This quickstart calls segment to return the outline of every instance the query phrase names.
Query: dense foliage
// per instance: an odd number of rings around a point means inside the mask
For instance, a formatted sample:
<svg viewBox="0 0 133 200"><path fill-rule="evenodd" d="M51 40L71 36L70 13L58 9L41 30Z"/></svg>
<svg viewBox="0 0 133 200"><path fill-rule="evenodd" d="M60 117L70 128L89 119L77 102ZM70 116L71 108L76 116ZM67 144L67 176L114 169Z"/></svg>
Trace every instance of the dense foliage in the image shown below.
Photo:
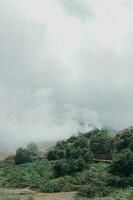
<svg viewBox="0 0 133 200"><path fill-rule="evenodd" d="M57 160L57 161L54 167L54 171L56 176L61 176L73 174L73 173L82 171L90 166L88 165L93 162L93 158L94 158L93 154L89 147L88 140L87 138L83 136L78 136L80 137L72 137L70 138L66 141L58 142L55 147L54 150L50 151L47 156L48 158L48 160Z"/></svg>
<svg viewBox="0 0 133 200"><path fill-rule="evenodd" d="M97 198L99 197L91 198L91 200L132 200L133 198L133 188L129 188L124 190L119 189L115 191L110 193L110 195L106 197L102 197L101 199L101 197ZM88 200L88 198L80 197L78 197L77 200Z"/></svg>
<svg viewBox="0 0 133 200"><path fill-rule="evenodd" d="M31 143L27 145L27 148L21 148L17 149L15 157L15 163L18 164L23 164L25 163L34 161L38 156L39 150L38 151L38 146L36 144L32 143Z"/></svg>
<svg viewBox="0 0 133 200"><path fill-rule="evenodd" d="M32 143L25 148L27 149L19 148L16 152L15 160L12 156L11 160L7 160L0 163L0 187L13 187L24 188L26 187L45 192L75 191L75 190L79 191L79 195L90 197L98 196L100 197L108 195L116 190L116 188L125 188L129 186L133 187L133 129L129 128L115 134L109 134L107 130L101 130L97 129L86 133L71 137L65 141L60 141L48 152L47 156L47 160L40 160L38 156L38 149L36 145ZM95 163L95 159L96 161L100 155L109 156L112 158L112 163Z"/></svg>
<svg viewBox="0 0 133 200"><path fill-rule="evenodd" d="M30 151L26 149L20 148L16 151L15 159L15 163L18 164L22 164L27 162L31 162L32 160L32 155Z"/></svg>

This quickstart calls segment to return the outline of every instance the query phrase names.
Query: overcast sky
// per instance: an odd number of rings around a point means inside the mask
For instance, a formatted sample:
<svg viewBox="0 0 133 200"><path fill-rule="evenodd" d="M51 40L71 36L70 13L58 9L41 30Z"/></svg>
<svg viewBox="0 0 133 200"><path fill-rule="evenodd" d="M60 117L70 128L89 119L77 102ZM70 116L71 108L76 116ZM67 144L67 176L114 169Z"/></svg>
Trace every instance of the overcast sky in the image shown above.
<svg viewBox="0 0 133 200"><path fill-rule="evenodd" d="M54 139L65 138L81 130L79 123L84 124L83 130L87 130L94 125L99 128L105 126L112 127L118 129L133 125L133 4L132 0L47 0L0 0L0 134L1 142L11 144L15 143L19 144L25 141L47 140Z"/></svg>

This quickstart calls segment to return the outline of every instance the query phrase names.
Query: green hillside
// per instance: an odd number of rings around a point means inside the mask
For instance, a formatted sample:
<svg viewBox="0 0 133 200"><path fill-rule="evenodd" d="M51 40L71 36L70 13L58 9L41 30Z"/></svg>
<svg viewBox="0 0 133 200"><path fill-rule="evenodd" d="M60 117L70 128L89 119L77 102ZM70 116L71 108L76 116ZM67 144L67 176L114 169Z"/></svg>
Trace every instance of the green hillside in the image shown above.
<svg viewBox="0 0 133 200"><path fill-rule="evenodd" d="M0 162L0 188L29 188L36 191L47 192L61 192L78 191L77 199L92 198L107 200L114 200L115 194L120 199L131 200L133 196L132 190L133 184L133 128L130 128L120 131L115 134L111 134L106 130L102 130L96 129L87 133L81 134L77 136L73 136L64 141L60 141L45 154L43 158L38 155L40 155L36 145L32 144L28 145L27 148L21 148L16 151L16 156Z"/></svg>

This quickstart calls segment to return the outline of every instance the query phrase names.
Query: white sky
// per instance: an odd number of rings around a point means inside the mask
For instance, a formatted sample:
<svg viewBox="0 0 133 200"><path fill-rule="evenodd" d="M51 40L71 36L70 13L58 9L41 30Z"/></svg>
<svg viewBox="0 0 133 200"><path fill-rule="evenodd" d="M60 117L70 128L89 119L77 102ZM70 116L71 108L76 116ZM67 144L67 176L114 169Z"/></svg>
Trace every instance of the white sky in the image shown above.
<svg viewBox="0 0 133 200"><path fill-rule="evenodd" d="M107 126L115 128L122 128L133 124L132 118L133 114L133 81L132 77L133 71L133 58L132 54L133 50L133 2L130 0L81 0L18 0L1 0L0 3L0 133L3 144L10 140L10 144L33 140L44 140L57 139L67 137L81 129L79 122L84 122L84 130L88 130L88 123L90 128L92 124L98 127Z"/></svg>

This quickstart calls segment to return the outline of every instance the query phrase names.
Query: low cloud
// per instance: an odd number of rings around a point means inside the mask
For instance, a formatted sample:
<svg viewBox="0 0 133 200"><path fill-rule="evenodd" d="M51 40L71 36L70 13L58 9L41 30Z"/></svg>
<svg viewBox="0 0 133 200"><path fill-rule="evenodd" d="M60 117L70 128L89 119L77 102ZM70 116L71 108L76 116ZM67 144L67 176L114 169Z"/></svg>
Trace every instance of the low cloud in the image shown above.
<svg viewBox="0 0 133 200"><path fill-rule="evenodd" d="M133 88L133 81L132 76L133 70L132 65L133 61L132 54L133 27L132 29L133 11L133 3L129 1L112 0L107 2L106 0L99 1L83 0L82 2L77 0L69 1L51 0L47 1L39 0L11 0L1 0L0 3L0 93L0 129L1 143L11 145L18 145L25 142L40 140L52 140L65 138L79 131L86 131L92 129L94 126L99 128L108 126L119 129L127 126L132 125L133 106L132 102L133 98L132 92Z"/></svg>

